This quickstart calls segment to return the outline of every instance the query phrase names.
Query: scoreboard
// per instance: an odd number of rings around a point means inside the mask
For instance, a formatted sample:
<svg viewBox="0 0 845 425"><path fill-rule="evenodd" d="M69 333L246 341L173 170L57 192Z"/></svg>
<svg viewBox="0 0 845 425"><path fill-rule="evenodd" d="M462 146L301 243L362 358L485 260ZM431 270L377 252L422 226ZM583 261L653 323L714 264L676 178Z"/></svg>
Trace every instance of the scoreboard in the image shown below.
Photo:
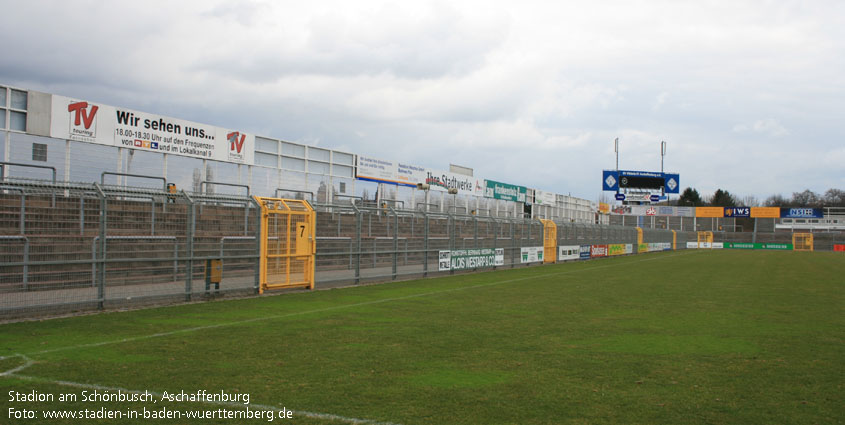
<svg viewBox="0 0 845 425"><path fill-rule="evenodd" d="M662 188L666 194L678 194L680 185L679 174L673 173L621 170L603 170L603 176L602 187L604 191L613 191L617 192L621 189L649 189L658 190Z"/></svg>

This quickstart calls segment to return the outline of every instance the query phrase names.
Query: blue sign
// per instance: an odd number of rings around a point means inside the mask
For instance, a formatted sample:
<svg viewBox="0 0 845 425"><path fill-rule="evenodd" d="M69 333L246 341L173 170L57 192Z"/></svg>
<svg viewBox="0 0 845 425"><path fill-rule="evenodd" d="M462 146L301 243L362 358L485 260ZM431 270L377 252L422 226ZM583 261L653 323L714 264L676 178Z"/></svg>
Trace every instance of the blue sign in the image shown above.
<svg viewBox="0 0 845 425"><path fill-rule="evenodd" d="M602 180L603 178L602 185L603 191L617 191L619 187L618 182L619 178L617 171L613 170L604 170Z"/></svg>
<svg viewBox="0 0 845 425"><path fill-rule="evenodd" d="M822 209L806 208L781 208L781 218L822 218L824 217Z"/></svg>
<svg viewBox="0 0 845 425"><path fill-rule="evenodd" d="M750 217L750 207L726 207L723 215L727 218L735 217Z"/></svg>
<svg viewBox="0 0 845 425"><path fill-rule="evenodd" d="M680 184L679 174L671 174L663 173L665 183L664 187L665 193L675 194L679 194Z"/></svg>
<svg viewBox="0 0 845 425"><path fill-rule="evenodd" d="M660 201L660 195L654 194L653 193L650 197L650 201L655 203Z"/></svg>
<svg viewBox="0 0 845 425"><path fill-rule="evenodd" d="M590 259L591 255L591 245L581 245L580 248L579 252L579 256L581 260L586 260Z"/></svg>
<svg viewBox="0 0 845 425"><path fill-rule="evenodd" d="M620 201L624 201L626 199L626 195L624 194L618 193L615 195L615 199Z"/></svg>

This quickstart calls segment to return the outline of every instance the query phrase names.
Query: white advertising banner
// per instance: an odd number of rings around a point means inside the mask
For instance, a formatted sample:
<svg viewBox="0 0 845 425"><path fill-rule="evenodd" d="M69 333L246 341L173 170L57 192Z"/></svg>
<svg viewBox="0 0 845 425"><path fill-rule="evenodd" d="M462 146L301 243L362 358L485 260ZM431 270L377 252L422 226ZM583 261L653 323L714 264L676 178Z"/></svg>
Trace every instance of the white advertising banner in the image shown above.
<svg viewBox="0 0 845 425"><path fill-rule="evenodd" d="M446 191L451 188L456 188L459 194L467 195L484 196L484 178L469 176L449 172L439 171L394 161L378 159L359 155L357 163L358 167L356 177L361 179L400 185L414 186L418 183L424 183L429 184L431 190Z"/></svg>
<svg viewBox="0 0 845 425"><path fill-rule="evenodd" d="M253 135L203 124L96 103L71 99L53 94L51 116L51 137L163 153L251 165L254 163L254 149L255 139Z"/></svg>
<svg viewBox="0 0 845 425"><path fill-rule="evenodd" d="M543 260L544 249L541 245L540 247L521 247L521 263L542 262Z"/></svg>
<svg viewBox="0 0 845 425"><path fill-rule="evenodd" d="M559 261L574 260L580 260L580 245L574 245L570 246L558 246L559 254L558 259Z"/></svg>
<svg viewBox="0 0 845 425"><path fill-rule="evenodd" d="M535 205L556 205L556 196L554 193L537 190L535 190Z"/></svg>

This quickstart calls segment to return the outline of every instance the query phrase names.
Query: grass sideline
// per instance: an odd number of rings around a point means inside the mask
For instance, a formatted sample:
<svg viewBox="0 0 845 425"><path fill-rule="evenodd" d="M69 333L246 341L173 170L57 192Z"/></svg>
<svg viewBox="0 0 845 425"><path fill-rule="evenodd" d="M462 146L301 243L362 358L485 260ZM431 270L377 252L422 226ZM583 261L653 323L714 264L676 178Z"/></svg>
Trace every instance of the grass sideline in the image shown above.
<svg viewBox="0 0 845 425"><path fill-rule="evenodd" d="M838 253L679 251L360 287L0 325L0 371L21 370L0 377L0 423L71 424L80 420L8 419L8 408L42 410L152 409L207 410L242 407L217 403L47 402L10 402L8 392L58 394L119 388L157 393L201 390L249 393L251 407L295 410L294 418L272 422L315 424L348 423L498 423L789 424L836 423L845 417L843 394L845 363L845 257ZM207 424L263 423L268 420L180 420L152 420L152 423ZM85 423L151 423L151 420L125 420L87 420Z"/></svg>

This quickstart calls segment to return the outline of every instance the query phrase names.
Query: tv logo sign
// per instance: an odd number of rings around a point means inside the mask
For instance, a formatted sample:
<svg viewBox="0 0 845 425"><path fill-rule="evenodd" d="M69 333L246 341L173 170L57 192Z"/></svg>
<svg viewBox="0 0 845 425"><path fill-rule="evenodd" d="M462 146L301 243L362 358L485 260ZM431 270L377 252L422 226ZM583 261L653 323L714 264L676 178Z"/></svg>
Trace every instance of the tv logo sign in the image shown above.
<svg viewBox="0 0 845 425"><path fill-rule="evenodd" d="M71 102L68 106L67 110L69 113L69 133L71 137L76 136L82 138L87 138L91 139L96 138L96 115L99 107L95 105L91 105L87 102Z"/></svg>
<svg viewBox="0 0 845 425"><path fill-rule="evenodd" d="M236 131L234 132L229 132L226 137L229 144L229 160L234 161L243 162L245 159L244 147L245 143L246 135Z"/></svg>

